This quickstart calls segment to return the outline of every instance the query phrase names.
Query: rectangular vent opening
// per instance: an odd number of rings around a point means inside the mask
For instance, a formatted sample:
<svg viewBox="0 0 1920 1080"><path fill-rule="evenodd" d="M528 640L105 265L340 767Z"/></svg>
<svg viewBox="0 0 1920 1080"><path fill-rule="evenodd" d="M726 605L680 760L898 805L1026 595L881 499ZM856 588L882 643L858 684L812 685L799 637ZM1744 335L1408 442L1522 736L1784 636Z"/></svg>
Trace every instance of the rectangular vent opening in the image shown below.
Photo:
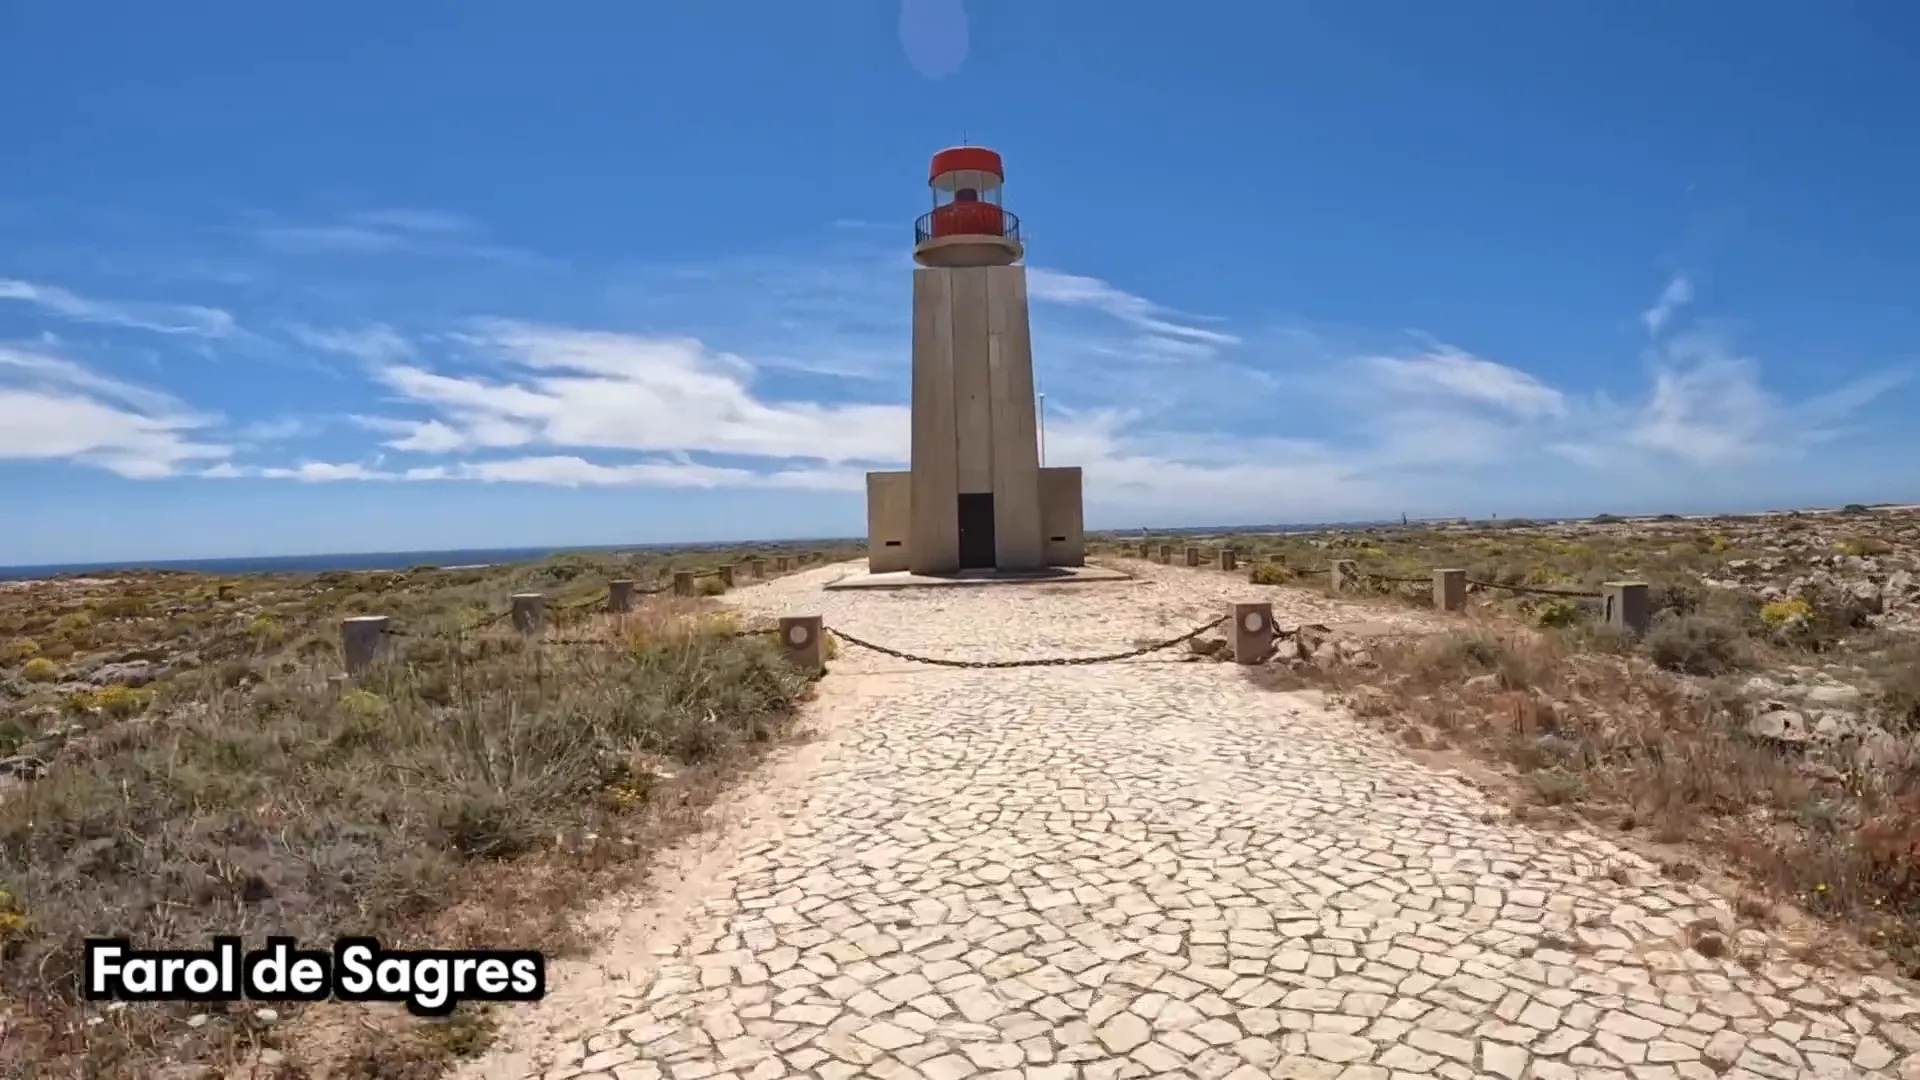
<svg viewBox="0 0 1920 1080"><path fill-rule="evenodd" d="M1068 539L1064 536L1053 536L1049 538L1050 542L1059 543L1064 543Z"/></svg>
<svg viewBox="0 0 1920 1080"><path fill-rule="evenodd" d="M889 540L884 542L884 547L897 547L902 546L902 541L898 540Z"/></svg>

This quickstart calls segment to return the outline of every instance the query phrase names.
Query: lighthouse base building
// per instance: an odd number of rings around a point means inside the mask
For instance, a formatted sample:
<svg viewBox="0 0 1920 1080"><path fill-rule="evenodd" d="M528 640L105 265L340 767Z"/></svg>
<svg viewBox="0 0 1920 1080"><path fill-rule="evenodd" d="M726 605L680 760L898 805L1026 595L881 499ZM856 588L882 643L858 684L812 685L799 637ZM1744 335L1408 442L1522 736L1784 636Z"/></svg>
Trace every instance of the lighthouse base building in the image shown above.
<svg viewBox="0 0 1920 1080"><path fill-rule="evenodd" d="M1000 155L981 147L959 147L935 154L930 176L935 208L916 223L913 313L910 469L867 473L869 572L950 575L966 571L1027 571L1085 565L1081 470L1077 467L1041 468L1026 278L1018 219L999 205L1003 174Z"/></svg>

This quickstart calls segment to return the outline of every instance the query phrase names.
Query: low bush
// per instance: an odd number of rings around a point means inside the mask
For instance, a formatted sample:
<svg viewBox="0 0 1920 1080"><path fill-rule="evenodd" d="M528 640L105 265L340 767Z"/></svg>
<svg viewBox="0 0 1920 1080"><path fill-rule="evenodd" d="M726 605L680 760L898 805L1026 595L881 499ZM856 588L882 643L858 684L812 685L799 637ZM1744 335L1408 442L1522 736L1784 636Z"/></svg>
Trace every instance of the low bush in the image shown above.
<svg viewBox="0 0 1920 1080"><path fill-rule="evenodd" d="M1849 556L1872 557L1884 556L1892 552L1893 548L1891 543L1879 537L1865 536L1847 537L1836 544L1836 549Z"/></svg>
<svg viewBox="0 0 1920 1080"><path fill-rule="evenodd" d="M1249 569L1249 579L1252 584L1278 585L1288 583L1293 578L1285 565L1269 561L1257 563Z"/></svg>
<svg viewBox="0 0 1920 1080"><path fill-rule="evenodd" d="M1713 676L1729 673L1746 665L1750 658L1749 645L1738 627L1724 620L1704 615L1666 615L1656 619L1645 639L1647 654L1656 665L1669 671L1698 676Z"/></svg>
<svg viewBox="0 0 1920 1080"><path fill-rule="evenodd" d="M627 816L682 769L710 768L776 736L808 684L763 636L730 637L678 615L630 618L614 646L535 651L510 638L457 640L414 631L402 655L344 694L333 695L312 667L274 659L236 660L169 681L148 723L99 728L86 755L60 759L51 772L0 801L0 888L8 898L0 991L18 1005L36 1053L86 1062L103 1076L141 1073L146 1052L111 1025L89 1029L71 1021L79 996L80 941L104 933L126 934L148 947L204 947L212 934L286 934L313 941L360 932L403 944L559 948L569 941L565 911L592 865L569 854L581 836L619 837ZM467 903L493 863L550 852L567 857L519 880L538 895L477 905ZM149 691L113 686L93 693L89 705L112 717L129 717L155 705ZM35 659L25 674L53 671L51 662Z"/></svg>

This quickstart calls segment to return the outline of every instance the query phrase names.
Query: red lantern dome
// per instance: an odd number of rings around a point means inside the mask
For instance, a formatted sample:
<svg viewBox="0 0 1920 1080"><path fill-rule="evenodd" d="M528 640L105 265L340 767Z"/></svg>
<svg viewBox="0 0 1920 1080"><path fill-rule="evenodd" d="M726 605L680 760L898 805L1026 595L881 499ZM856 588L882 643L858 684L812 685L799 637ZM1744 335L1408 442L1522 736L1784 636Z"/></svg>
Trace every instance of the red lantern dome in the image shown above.
<svg viewBox="0 0 1920 1080"><path fill-rule="evenodd" d="M934 208L916 222L916 260L927 266L973 266L1010 264L1023 256L1018 218L1002 206L1004 171L1001 155L986 147L964 146L941 150L933 155L928 173Z"/></svg>

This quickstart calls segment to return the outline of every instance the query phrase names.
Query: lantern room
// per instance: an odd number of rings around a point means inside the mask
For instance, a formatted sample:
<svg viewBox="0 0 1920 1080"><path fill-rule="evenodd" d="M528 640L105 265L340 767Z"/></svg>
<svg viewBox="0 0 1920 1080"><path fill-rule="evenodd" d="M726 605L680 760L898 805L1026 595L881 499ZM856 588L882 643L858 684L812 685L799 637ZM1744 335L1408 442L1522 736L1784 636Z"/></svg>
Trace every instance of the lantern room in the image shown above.
<svg viewBox="0 0 1920 1080"><path fill-rule="evenodd" d="M1003 207L1004 171L1000 154L984 147L964 146L945 149L933 155L928 177L933 208L915 223L915 259L928 267L954 267L1008 265L1023 257L1018 218Z"/></svg>

